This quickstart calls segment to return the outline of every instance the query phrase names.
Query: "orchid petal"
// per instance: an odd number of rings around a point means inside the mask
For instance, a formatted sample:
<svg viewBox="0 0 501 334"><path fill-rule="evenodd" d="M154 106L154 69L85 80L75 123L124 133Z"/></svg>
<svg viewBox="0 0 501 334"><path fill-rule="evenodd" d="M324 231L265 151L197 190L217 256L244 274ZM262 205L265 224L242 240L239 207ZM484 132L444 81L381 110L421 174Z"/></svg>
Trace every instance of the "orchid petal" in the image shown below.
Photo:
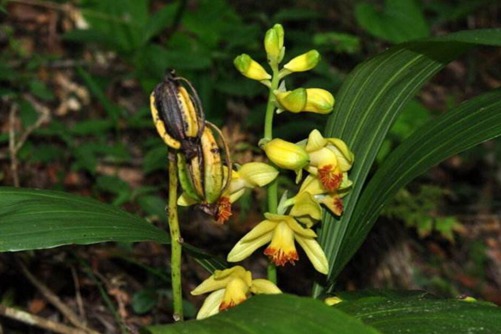
<svg viewBox="0 0 501 334"><path fill-rule="evenodd" d="M252 281L251 292L255 294L278 294L282 292L275 284L268 280L264 279L256 279Z"/></svg>
<svg viewBox="0 0 501 334"><path fill-rule="evenodd" d="M238 172L239 172L241 178L244 179L248 187L255 187L257 186L262 187L273 181L279 173L274 167L268 164L260 162L250 162L242 165Z"/></svg>
<svg viewBox="0 0 501 334"><path fill-rule="evenodd" d="M316 240L311 238L303 238L299 236L296 236L296 240L303 249L315 269L319 272L323 274L327 274L329 269L328 266L328 262L324 252Z"/></svg>
<svg viewBox="0 0 501 334"><path fill-rule="evenodd" d="M322 212L319 204L309 192L301 192L296 196L294 205L290 211L290 215L296 217L309 216L315 220L320 220Z"/></svg>
<svg viewBox="0 0 501 334"><path fill-rule="evenodd" d="M315 129L310 132L307 142L306 147L307 148L305 148L308 153L311 152L318 150L324 147L328 142L321 134L319 130Z"/></svg>
<svg viewBox="0 0 501 334"><path fill-rule="evenodd" d="M272 232L276 225L277 224L268 221L264 221L259 224L239 241L235 245L228 255L226 259L230 262L237 262L242 260L249 256L257 249L262 246L271 241L272 236ZM256 231L254 230L259 229Z"/></svg>
<svg viewBox="0 0 501 334"><path fill-rule="evenodd" d="M196 317L197 320L206 318L216 314L219 313L219 307L223 299L223 297L225 293L225 289L222 289L215 291L208 296L205 300Z"/></svg>
<svg viewBox="0 0 501 334"><path fill-rule="evenodd" d="M229 281L235 277L244 278L247 272L243 267L239 266L235 266L229 269L221 270L216 270L213 275L205 280L193 290L191 292L192 295L198 295L217 290L221 289L226 287Z"/></svg>
<svg viewBox="0 0 501 334"><path fill-rule="evenodd" d="M287 224L289 227L295 234L297 236L305 238L316 238L317 234L311 229L302 227L295 219L287 220Z"/></svg>

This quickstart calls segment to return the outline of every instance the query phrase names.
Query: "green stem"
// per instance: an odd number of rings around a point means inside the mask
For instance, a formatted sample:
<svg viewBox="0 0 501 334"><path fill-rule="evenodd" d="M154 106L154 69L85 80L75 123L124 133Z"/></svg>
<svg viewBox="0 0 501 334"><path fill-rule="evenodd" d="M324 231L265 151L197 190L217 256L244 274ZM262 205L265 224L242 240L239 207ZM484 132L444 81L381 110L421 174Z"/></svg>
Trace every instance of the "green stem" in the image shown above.
<svg viewBox="0 0 501 334"><path fill-rule="evenodd" d="M264 133L264 138L270 141L273 137L272 131L273 127L273 119L275 111L275 103L274 105L275 97L273 91L277 89L280 81L279 78L279 73L278 68L272 68L273 73L272 80L270 85L269 92L267 107L265 116Z"/></svg>
<svg viewBox="0 0 501 334"><path fill-rule="evenodd" d="M182 296L181 273L181 267L182 241L179 226L177 207L177 190L178 184L177 171L176 154L173 150L169 149L169 187L168 210L168 218L171 241L171 277L173 300L173 306L174 312L173 317L175 321L182 321L184 317L183 312Z"/></svg>
<svg viewBox="0 0 501 334"><path fill-rule="evenodd" d="M277 89L280 81L279 76L278 66L274 64L271 65L273 74L269 92L267 107L265 116L264 133L264 138L267 140L273 140L273 119L275 111L275 97L273 91ZM277 213L278 201L278 187L277 178L267 187L267 192L268 212L273 213ZM276 266L271 262L268 265L267 272L268 280L276 284L277 280Z"/></svg>

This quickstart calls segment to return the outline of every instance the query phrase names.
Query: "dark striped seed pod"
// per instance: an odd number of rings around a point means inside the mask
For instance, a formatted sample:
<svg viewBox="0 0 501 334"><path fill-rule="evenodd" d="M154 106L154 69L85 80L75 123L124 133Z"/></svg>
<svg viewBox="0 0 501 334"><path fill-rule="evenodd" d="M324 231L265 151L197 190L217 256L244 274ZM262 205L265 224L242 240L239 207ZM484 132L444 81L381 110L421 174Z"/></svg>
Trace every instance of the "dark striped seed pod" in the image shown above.
<svg viewBox="0 0 501 334"><path fill-rule="evenodd" d="M166 74L162 82L158 84L150 96L150 107L152 115L157 131L166 144L173 149L180 150L185 154L187 159L189 160L196 156L201 137L205 126L205 116L197 93L188 80L181 77L177 77L173 71Z"/></svg>
<svg viewBox="0 0 501 334"><path fill-rule="evenodd" d="M197 155L190 160L186 159L182 154L178 154L178 168L179 180L182 188L186 195L199 205L202 210L209 214L214 215L216 210L215 206L222 195L230 184L231 176L231 162L229 158L228 145L223 141L225 154L223 156L220 148L213 134L212 129L221 135L220 130L212 124L207 122L208 126L205 127Z"/></svg>

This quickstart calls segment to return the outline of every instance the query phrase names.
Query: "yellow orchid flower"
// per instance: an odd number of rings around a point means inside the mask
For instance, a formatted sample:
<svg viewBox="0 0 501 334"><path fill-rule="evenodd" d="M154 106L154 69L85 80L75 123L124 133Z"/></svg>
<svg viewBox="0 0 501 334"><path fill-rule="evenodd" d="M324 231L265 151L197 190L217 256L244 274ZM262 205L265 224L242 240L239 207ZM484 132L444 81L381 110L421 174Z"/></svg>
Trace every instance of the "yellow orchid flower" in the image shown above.
<svg viewBox="0 0 501 334"><path fill-rule="evenodd" d="M340 216L343 211L343 206L342 197L346 196L350 187L351 187L352 183L347 177L347 173L343 173L342 182L336 191L327 192L321 180L316 176L310 174L305 179L301 185L298 195L288 200L288 204L293 203L294 205L291 211L291 215L296 205L306 206L301 212L308 212L311 217L306 217L302 222L308 225L308 224L314 224L314 220L308 223L308 218L314 219L312 218L315 217L316 212L312 205L308 203L308 198L303 194L305 193L310 194L317 203L325 205L325 207L335 215Z"/></svg>
<svg viewBox="0 0 501 334"><path fill-rule="evenodd" d="M318 177L327 192L335 191L340 187L343 182L343 177L353 164L354 156L343 141L337 138L324 138L316 128L310 134L306 143L305 149L310 158L310 162L306 170L310 173Z"/></svg>
<svg viewBox="0 0 501 334"><path fill-rule="evenodd" d="M270 183L278 176L279 172L272 166L268 164L260 162L250 162L241 166L237 171L232 171L232 179L228 190L221 197L218 203L217 210L215 217L217 223L221 224L227 221L231 215L231 204L237 201L244 193L246 189L251 189L257 187L262 187Z"/></svg>
<svg viewBox="0 0 501 334"><path fill-rule="evenodd" d="M316 270L326 275L328 271L328 263L325 254L316 240L316 234L312 229L302 227L292 216L265 213L266 220L263 221L256 226L239 241L230 252L227 259L230 262L237 262L242 260L249 256L258 248L268 243L270 243L264 252L276 265L282 266L288 263L294 264L299 258L295 245L295 240L303 249Z"/></svg>
<svg viewBox="0 0 501 334"><path fill-rule="evenodd" d="M226 310L239 304L246 300L252 294L274 294L281 293L280 289L273 283L264 279L252 279L252 273L241 266L235 266L231 268L223 270L217 270L209 278L204 281L191 292L192 295L199 295L211 292L211 294L207 297L197 315L197 319L202 319L215 314L221 311Z"/></svg>

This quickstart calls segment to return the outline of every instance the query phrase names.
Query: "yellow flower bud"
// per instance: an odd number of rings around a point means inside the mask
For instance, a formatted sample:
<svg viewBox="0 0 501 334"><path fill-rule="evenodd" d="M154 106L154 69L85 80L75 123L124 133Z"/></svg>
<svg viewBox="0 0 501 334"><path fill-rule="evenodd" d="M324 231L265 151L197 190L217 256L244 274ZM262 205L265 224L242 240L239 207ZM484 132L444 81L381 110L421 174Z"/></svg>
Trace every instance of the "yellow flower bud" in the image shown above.
<svg viewBox="0 0 501 334"><path fill-rule="evenodd" d="M315 88L307 88L306 91L307 99L306 104L304 108L304 112L305 111L313 112L321 114L326 114L331 112L334 106L335 102L333 95L329 92L323 89Z"/></svg>
<svg viewBox="0 0 501 334"><path fill-rule="evenodd" d="M278 64L283 58L284 54L284 46L283 48L284 40L284 30L281 24L275 24L272 28L267 31L264 40L264 45L267 55L269 63L274 63Z"/></svg>
<svg viewBox="0 0 501 334"><path fill-rule="evenodd" d="M294 113L298 113L304 110L307 102L307 90L303 88L299 88L292 91L288 91L282 92L277 91L274 93L277 101L281 109L283 109Z"/></svg>
<svg viewBox="0 0 501 334"><path fill-rule="evenodd" d="M290 72L302 72L310 70L314 68L318 63L320 59L320 55L318 51L315 50L311 50L294 58L286 64L285 64L283 68Z"/></svg>
<svg viewBox="0 0 501 334"><path fill-rule="evenodd" d="M324 299L324 303L328 305L328 306L332 306L342 302L343 300L341 298L334 296L330 297L328 297Z"/></svg>
<svg viewBox="0 0 501 334"><path fill-rule="evenodd" d="M261 65L254 60L247 54L243 54L235 58L234 63L235 67L245 76L251 79L260 81L265 80L269 80L271 77Z"/></svg>
<svg viewBox="0 0 501 334"><path fill-rule="evenodd" d="M309 161L309 156L303 147L297 145L283 140L278 138L276 138L264 144L262 147L269 159L276 165L281 168L297 171L308 165Z"/></svg>

